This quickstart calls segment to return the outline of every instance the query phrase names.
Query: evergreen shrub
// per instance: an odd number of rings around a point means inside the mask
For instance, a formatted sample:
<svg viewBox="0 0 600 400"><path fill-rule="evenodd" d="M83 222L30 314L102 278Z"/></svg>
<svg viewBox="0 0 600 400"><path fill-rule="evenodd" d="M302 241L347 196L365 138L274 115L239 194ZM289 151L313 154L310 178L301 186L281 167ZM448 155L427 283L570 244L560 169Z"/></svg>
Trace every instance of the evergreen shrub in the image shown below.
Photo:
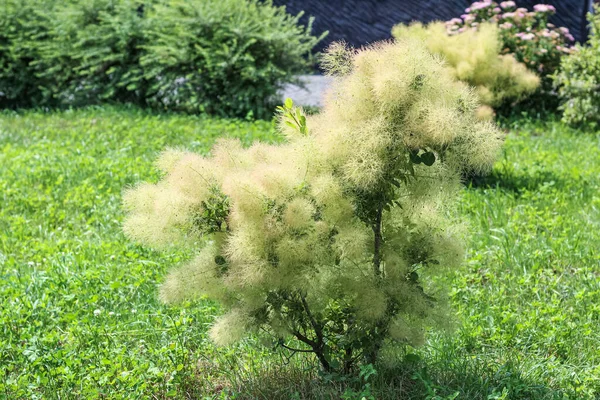
<svg viewBox="0 0 600 400"><path fill-rule="evenodd" d="M106 102L128 102L172 111L203 112L225 116L244 117L250 115L267 118L272 113L275 94L282 85L295 80L295 75L307 71L312 63L311 50L321 37L311 36L311 19L306 27L299 24L300 15L292 16L286 13L284 7L275 7L271 1L249 0L88 0L69 0L62 2L51 0L7 0L0 8L0 107L54 106L76 106Z"/></svg>
<svg viewBox="0 0 600 400"><path fill-rule="evenodd" d="M137 0L92 0L86 1L70 0L55 7L50 21L49 40L41 41L38 46L41 59L32 63L40 66L38 75L44 79L45 85L43 89L47 97L52 97L55 103L68 106L76 106L100 103L104 101L125 102L144 104L147 84L140 63L140 58L146 41L143 30L145 8L153 3L147 2L148 6L143 5Z"/></svg>
<svg viewBox="0 0 600 400"><path fill-rule="evenodd" d="M152 83L149 101L160 107L190 111L206 111L213 114L244 116L250 111L261 117L270 116L276 99L273 97L283 83L292 81L294 75L307 70L311 64L311 50L321 39L310 35L312 19L305 28L298 23L301 14L294 17L286 13L284 8L272 6L271 1L245 0L164 0L150 11L145 52L142 63L146 76Z"/></svg>
<svg viewBox="0 0 600 400"><path fill-rule="evenodd" d="M48 40L52 11L55 3L50 0L40 2L17 0L3 0L0 4L0 108L36 106L48 102L44 97L40 88L45 83L38 75L41 71L37 62L40 58L39 49L39 43Z"/></svg>
<svg viewBox="0 0 600 400"><path fill-rule="evenodd" d="M600 6L596 5L594 14L588 14L588 19L591 30L590 38L586 46L577 46L578 51L569 56L562 59L559 71L554 75L554 83L557 88L561 101L560 108L563 112L563 121L570 124L586 124L593 128L597 127L600 120Z"/></svg>
<svg viewBox="0 0 600 400"><path fill-rule="evenodd" d="M400 40L376 45L357 51L335 44L323 63L336 77L320 114L306 115L289 100L280 109L280 132L288 140L278 145L256 143L247 149L234 140L221 140L207 157L180 150L166 150L156 163L164 176L156 183L142 183L126 192L123 201L128 214L123 228L131 238L154 247L181 246L197 248L197 257L171 272L159 291L163 301L174 302L206 296L222 303L224 314L214 322L209 334L217 344L229 344L252 332L273 338L273 344L292 351L314 352L325 371L351 372L359 362L374 363L384 344L402 343L421 344L427 328L446 324L448 320L443 287L430 279L436 271L457 267L463 260L463 227L454 214L462 173L488 171L496 157L504 137L494 124L476 118L477 97L467 85L454 79L450 71L417 40Z"/></svg>

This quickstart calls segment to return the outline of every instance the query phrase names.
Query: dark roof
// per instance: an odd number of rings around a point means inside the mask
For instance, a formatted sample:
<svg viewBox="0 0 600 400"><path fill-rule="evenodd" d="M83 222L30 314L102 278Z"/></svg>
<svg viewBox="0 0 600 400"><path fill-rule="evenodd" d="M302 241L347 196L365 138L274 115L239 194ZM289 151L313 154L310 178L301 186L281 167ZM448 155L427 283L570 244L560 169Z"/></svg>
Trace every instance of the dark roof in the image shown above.
<svg viewBox="0 0 600 400"><path fill-rule="evenodd" d="M319 50L325 47L332 41L344 40L355 47L381 40L390 39L392 26L400 22L407 23L413 21L429 22L435 20L446 20L460 16L473 1L455 0L273 0L276 5L286 5L288 12L295 15L301 11L305 11L304 22L309 15L315 16L313 32L318 33L328 30L330 35L320 44ZM542 3L555 5L557 12L550 20L558 26L564 26L570 29L577 41L586 40L586 25L584 17L590 5L591 0L543 0L539 1L517 0L517 5L531 10L535 4Z"/></svg>

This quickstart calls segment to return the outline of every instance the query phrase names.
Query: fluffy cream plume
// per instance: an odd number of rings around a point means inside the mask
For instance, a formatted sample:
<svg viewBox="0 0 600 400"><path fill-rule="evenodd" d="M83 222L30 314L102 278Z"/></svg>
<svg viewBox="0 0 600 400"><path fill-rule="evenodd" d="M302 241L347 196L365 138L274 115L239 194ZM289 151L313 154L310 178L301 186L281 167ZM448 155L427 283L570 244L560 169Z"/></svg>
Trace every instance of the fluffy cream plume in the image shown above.
<svg viewBox="0 0 600 400"><path fill-rule="evenodd" d="M196 257L189 262L171 272L163 284L160 289L160 299L165 302L174 303L206 296L222 301L226 301L228 294L223 284L221 276L223 271L226 267L224 264L219 262L217 248L214 243L208 243Z"/></svg>
<svg viewBox="0 0 600 400"><path fill-rule="evenodd" d="M187 154L184 150L172 148L169 148L162 152L156 161L155 164L158 169L165 174L171 171L174 165L182 158Z"/></svg>
<svg viewBox="0 0 600 400"><path fill-rule="evenodd" d="M482 23L477 30L467 30L459 34L450 36L446 34L446 29L443 23L437 22L425 26L420 23L414 23L408 26L401 24L394 27L392 31L393 36L399 39L414 38L423 41L430 52L441 57L448 65L456 78L475 87L482 102L488 105L495 107L508 100L518 100L532 93L541 84L538 76L527 69L525 65L516 61L513 55L501 55L501 45L497 25L490 23Z"/></svg>
<svg viewBox="0 0 600 400"><path fill-rule="evenodd" d="M334 46L329 68L337 74L320 114L306 117L307 133L287 132L287 142L279 145L256 144L246 149L237 140L219 140L208 158L174 149L164 153L157 163L165 176L156 184L142 184L126 192L124 202L128 214L124 229L130 237L153 246L174 243L188 245L191 239L206 245L193 260L170 274L161 288L161 299L172 302L206 295L223 303L226 312L211 329L211 337L220 344L227 344L259 326L281 336L312 319L320 321L326 329L348 327L347 335L386 332L376 326L388 326L393 339L418 343L426 327L436 322L430 293L438 294L428 275L439 269L455 267L462 258L462 229L452 217L461 175L466 171L486 171L491 167L504 137L492 123L482 122L474 90L456 80L454 73L417 38L382 43L357 51ZM352 343L369 343L380 339L369 337L356 338Z"/></svg>
<svg viewBox="0 0 600 400"><path fill-rule="evenodd" d="M209 332L210 337L217 345L226 345L231 344L240 339L247 334L252 325L252 321L250 317L240 309L234 308L225 314L219 317L212 326Z"/></svg>

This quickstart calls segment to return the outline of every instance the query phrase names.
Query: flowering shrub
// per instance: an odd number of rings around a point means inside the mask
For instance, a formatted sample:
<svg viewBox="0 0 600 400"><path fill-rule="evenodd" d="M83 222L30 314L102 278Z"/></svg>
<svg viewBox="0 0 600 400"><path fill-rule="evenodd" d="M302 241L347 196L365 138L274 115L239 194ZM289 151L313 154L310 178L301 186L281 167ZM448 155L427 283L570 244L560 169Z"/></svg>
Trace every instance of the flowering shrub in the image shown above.
<svg viewBox="0 0 600 400"><path fill-rule="evenodd" d="M498 25L502 46L501 53L506 54L513 54L517 60L523 63L529 68L544 77L555 72L563 55L572 53L574 38L567 28L562 27L558 28L548 22L549 17L557 10L551 5L541 4L535 5L533 11L529 11L525 8L517 8L515 1L504 1L500 3L488 0L473 3L460 18L455 18L446 22L447 34L455 35L471 29L477 29L482 22L492 22Z"/></svg>
<svg viewBox="0 0 600 400"><path fill-rule="evenodd" d="M452 218L461 172L487 170L492 165L504 138L492 123L478 121L474 114L478 102L470 89L460 82L419 41L402 41L377 45L356 52L338 44L326 60L330 73L338 72L320 115L306 115L288 99L280 111L280 131L288 140L279 146L257 143L245 150L238 141L222 140L208 156L173 150L164 153L157 164L165 176L157 184L145 183L125 193L125 205L129 212L124 228L130 237L155 246L174 244L198 249L197 257L170 274L161 290L161 299L171 302L208 296L222 303L225 312L212 326L210 335L219 344L228 344L253 331L272 336L275 345L294 351L313 352L325 370L350 372L356 362L374 362L385 340L416 344L422 343L425 327L447 320L447 313L440 312L441 293L428 276L438 268L452 268L462 261L460 222Z"/></svg>
<svg viewBox="0 0 600 400"><path fill-rule="evenodd" d="M414 23L408 26L400 24L394 27L392 33L395 38L411 37L421 39L431 53L443 57L456 79L475 87L482 103L492 107L497 107L508 101L513 101L521 99L536 90L539 85L539 79L536 74L530 71L521 63L517 62L512 54L500 55L501 43L499 42L498 29L494 24L482 23L477 30L470 29L459 35L446 35L443 23L434 23L424 26L419 23ZM485 118L486 110L479 110L478 114Z"/></svg>
<svg viewBox="0 0 600 400"><path fill-rule="evenodd" d="M597 126L600 120L600 6L596 4L596 14L588 14L591 31L588 46L578 46L578 51L568 57L563 58L558 72L554 77L554 83L558 90L561 101L560 108L563 112L563 121L572 124L586 123L593 127Z"/></svg>

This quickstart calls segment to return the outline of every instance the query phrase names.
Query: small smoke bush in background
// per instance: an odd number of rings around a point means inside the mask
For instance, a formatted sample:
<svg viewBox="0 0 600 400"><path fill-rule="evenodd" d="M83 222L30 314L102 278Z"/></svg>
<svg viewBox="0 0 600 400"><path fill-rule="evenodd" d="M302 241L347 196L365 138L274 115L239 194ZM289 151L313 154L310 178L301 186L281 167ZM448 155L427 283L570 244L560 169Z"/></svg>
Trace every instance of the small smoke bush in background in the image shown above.
<svg viewBox="0 0 600 400"><path fill-rule="evenodd" d="M488 106L497 107L506 102L519 100L535 91L539 84L539 79L536 74L531 72L522 64L516 61L512 54L500 54L502 47L498 33L498 29L494 24L486 23L481 23L477 30L470 29L455 35L447 35L444 23L432 23L426 26L419 23L414 23L408 26L400 24L394 27L392 33L394 37L399 38L410 37L422 40L430 52L443 58L451 69L456 78L476 88L481 101ZM480 115L490 117L491 115L482 111Z"/></svg>
<svg viewBox="0 0 600 400"><path fill-rule="evenodd" d="M169 303L206 296L221 303L226 313L217 319L209 332L215 343L228 344L253 331L274 339L273 343L290 351L313 352L326 371L351 372L359 362L374 363L384 343L422 344L427 327L447 324L448 317L443 306L444 289L429 279L436 270L453 268L462 262L462 226L452 217L462 172L489 170L504 139L494 124L476 119L477 97L467 85L455 80L450 71L417 40L400 40L395 43L384 43L356 51L337 44L323 62L336 78L319 115L306 115L289 100L280 109L280 131L288 140L279 146L257 143L245 150L238 141L224 140L215 146L209 157L177 150L166 151L156 164L165 175L157 184L144 183L126 192L124 201L128 214L124 229L130 237L153 246L177 245L198 248L196 258L170 273L161 289L161 298Z"/></svg>

